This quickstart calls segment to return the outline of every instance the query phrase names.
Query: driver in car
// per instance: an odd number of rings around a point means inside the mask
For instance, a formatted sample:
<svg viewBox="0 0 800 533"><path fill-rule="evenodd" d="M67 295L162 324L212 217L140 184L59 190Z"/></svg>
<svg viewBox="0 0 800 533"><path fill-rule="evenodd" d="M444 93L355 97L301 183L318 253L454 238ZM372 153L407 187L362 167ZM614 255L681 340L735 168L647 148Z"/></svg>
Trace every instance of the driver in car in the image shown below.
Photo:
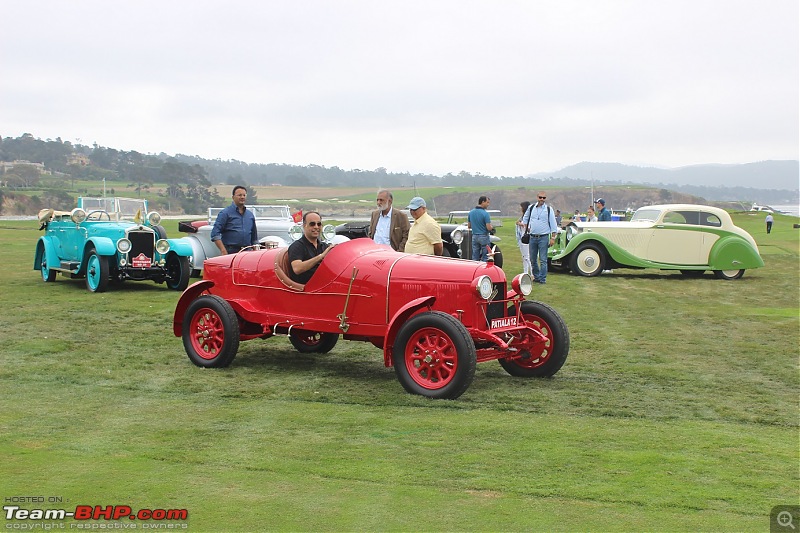
<svg viewBox="0 0 800 533"><path fill-rule="evenodd" d="M321 215L313 210L303 214L303 235L290 245L287 252L291 269L288 276L293 280L302 284L307 283L312 277L319 265L327 254L334 246L326 243L319 239L322 228Z"/></svg>

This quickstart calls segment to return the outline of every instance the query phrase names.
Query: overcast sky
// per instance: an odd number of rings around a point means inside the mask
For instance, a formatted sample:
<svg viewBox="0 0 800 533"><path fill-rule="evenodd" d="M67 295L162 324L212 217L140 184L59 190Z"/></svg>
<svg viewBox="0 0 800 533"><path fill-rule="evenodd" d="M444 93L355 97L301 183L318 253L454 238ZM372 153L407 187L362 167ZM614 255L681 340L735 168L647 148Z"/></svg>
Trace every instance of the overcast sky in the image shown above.
<svg viewBox="0 0 800 533"><path fill-rule="evenodd" d="M800 14L797 0L354 0L218 1L1 0L0 15L0 136L17 137L23 133L146 153L177 153L258 163L282 163L441 174L462 171L511 176L558 169L585 160L674 167L703 163L739 163L773 159L799 159L800 89Z"/></svg>

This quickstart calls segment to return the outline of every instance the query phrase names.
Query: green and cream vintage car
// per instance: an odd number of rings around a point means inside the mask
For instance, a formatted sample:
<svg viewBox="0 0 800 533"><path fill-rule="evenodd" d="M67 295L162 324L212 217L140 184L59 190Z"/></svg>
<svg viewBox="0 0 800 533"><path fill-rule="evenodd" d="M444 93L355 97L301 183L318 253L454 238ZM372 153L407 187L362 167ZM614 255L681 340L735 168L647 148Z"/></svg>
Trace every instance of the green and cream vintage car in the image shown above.
<svg viewBox="0 0 800 533"><path fill-rule="evenodd" d="M40 271L44 282L55 282L58 273L71 278L85 278L88 290L92 292L104 292L110 281L118 283L128 280L151 280L157 283L165 283L168 288L179 291L185 290L189 283L192 247L180 239L169 239L163 227L159 225L161 218L157 212L148 212L146 200L125 198L98 198L80 197L78 207L69 212L44 209L38 215L44 233L37 242L33 269Z"/></svg>
<svg viewBox="0 0 800 533"><path fill-rule="evenodd" d="M707 270L713 271L717 278L730 280L741 278L746 269L757 268L764 265L755 241L749 233L734 225L729 214L722 209L703 205L683 204L650 205L638 209L628 222L572 222L560 233L554 246L550 248L548 256L551 266L569 268L573 273L584 276L596 276L609 269L626 268L653 268L665 270L677 270L687 276L700 276Z"/></svg>

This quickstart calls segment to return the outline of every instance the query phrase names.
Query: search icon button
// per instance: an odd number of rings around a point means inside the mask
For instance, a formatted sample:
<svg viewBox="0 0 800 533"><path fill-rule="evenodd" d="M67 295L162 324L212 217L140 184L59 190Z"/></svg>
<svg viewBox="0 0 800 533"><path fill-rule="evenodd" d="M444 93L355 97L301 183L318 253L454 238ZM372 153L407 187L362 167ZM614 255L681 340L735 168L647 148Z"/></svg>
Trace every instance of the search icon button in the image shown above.
<svg viewBox="0 0 800 533"><path fill-rule="evenodd" d="M772 508L770 515L770 529L771 533L786 533L792 531L799 533L797 530L798 526L798 520L800 520L800 505L781 505Z"/></svg>

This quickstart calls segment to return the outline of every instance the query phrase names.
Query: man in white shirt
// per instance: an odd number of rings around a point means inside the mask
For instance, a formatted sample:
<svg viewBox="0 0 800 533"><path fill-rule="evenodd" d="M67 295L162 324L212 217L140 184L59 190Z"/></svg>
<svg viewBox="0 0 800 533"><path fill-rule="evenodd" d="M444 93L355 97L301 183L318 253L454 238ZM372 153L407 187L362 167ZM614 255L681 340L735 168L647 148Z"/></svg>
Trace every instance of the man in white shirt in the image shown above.
<svg viewBox="0 0 800 533"><path fill-rule="evenodd" d="M393 197L390 191L384 189L378 192L376 202L378 208L372 213L368 237L374 240L376 243L390 245L395 251L403 251L408 237L410 224L406 215L400 211L392 209Z"/></svg>

